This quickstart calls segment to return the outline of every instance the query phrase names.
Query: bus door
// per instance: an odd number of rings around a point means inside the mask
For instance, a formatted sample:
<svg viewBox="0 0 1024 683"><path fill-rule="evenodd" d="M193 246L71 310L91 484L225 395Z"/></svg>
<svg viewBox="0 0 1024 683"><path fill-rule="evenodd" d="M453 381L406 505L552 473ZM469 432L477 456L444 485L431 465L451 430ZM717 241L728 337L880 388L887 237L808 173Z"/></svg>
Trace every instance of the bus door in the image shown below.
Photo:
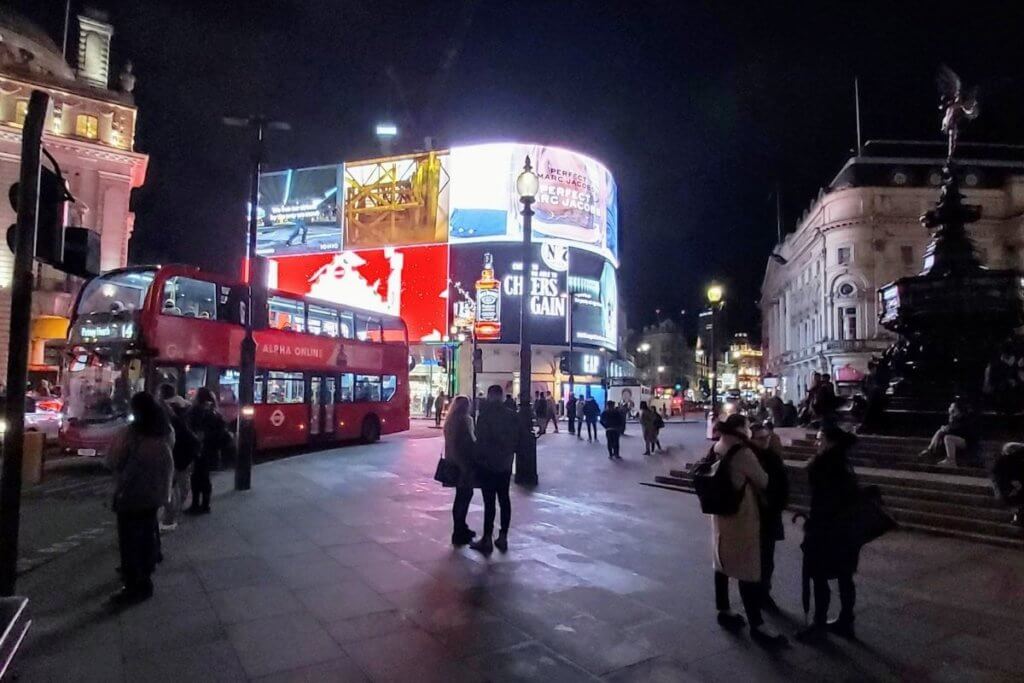
<svg viewBox="0 0 1024 683"><path fill-rule="evenodd" d="M310 408L309 433L311 437L325 438L333 437L335 430L335 418L334 414L335 400L335 386L334 377L330 375L313 375L311 379L310 392Z"/></svg>

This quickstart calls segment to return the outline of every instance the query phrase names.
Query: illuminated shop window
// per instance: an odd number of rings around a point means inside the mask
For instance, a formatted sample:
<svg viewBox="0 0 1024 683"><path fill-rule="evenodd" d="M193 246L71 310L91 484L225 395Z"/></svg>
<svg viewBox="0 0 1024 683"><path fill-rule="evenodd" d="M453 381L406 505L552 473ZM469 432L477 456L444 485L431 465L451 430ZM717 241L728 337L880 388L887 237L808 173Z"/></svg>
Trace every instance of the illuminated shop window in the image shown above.
<svg viewBox="0 0 1024 683"><path fill-rule="evenodd" d="M23 99L16 101L13 124L19 127L23 126L27 115L28 101L29 100Z"/></svg>
<svg viewBox="0 0 1024 683"><path fill-rule="evenodd" d="M90 139L98 139L98 118L87 114L79 114L76 118L75 133L77 136Z"/></svg>

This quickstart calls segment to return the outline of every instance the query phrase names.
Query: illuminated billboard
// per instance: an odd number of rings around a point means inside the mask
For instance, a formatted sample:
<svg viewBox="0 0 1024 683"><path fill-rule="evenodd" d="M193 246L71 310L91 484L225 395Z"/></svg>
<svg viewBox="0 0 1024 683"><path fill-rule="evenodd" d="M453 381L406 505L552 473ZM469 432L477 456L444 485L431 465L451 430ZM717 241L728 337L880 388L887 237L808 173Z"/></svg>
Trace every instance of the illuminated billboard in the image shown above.
<svg viewBox="0 0 1024 683"><path fill-rule="evenodd" d="M541 183L533 207L533 239L537 241L555 241L600 254L617 263L618 243L617 188L609 171L600 163L586 156L558 147L504 143L454 147L448 156L452 183L450 197L450 242L516 241L521 239L521 204L515 188L515 181L528 155Z"/></svg>
<svg viewBox="0 0 1024 683"><path fill-rule="evenodd" d="M614 267L604 258L554 242L541 242L532 244L531 273L531 291L528 298L531 315L531 335L533 343L559 345L567 344L570 322L567 292L573 291L572 327L574 343L615 349L617 334L617 291ZM450 278L459 287L453 287L451 319L468 319L476 315L478 341L483 342L518 343L523 284L523 267L521 245L506 243L452 244L450 251Z"/></svg>
<svg viewBox="0 0 1024 683"><path fill-rule="evenodd" d="M448 242L449 181L446 152L428 152L419 154L351 163L344 166L342 186L344 242L345 249L373 247L444 243Z"/></svg>
<svg viewBox="0 0 1024 683"><path fill-rule="evenodd" d="M440 339L447 329L447 307L448 245L421 246L341 251L333 254L311 255L270 259L270 287L392 315L400 315L407 325L410 342Z"/></svg>
<svg viewBox="0 0 1024 683"><path fill-rule="evenodd" d="M337 204L340 169L338 165L262 173L260 177L260 201L257 211L257 255L275 256L332 252L341 249L341 222Z"/></svg>

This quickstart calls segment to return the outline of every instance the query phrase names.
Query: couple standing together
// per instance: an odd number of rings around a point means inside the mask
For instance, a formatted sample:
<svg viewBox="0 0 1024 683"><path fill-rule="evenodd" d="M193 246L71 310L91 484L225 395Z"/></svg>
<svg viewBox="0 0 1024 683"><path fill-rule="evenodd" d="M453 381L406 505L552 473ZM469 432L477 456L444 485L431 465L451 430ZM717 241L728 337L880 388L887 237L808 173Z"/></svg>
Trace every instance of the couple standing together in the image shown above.
<svg viewBox="0 0 1024 683"><path fill-rule="evenodd" d="M458 546L467 545L488 556L496 545L501 552L507 552L507 537L511 516L509 491L514 457L518 443L519 430L515 413L504 405L504 391L500 385L491 385L488 390L486 400L481 404L475 424L471 414L469 398L459 395L453 400L444 424L445 458L459 466L459 473L452 513L454 525L451 544ZM484 506L484 526L481 538L473 543L474 533L465 522L475 488L481 489ZM501 508L499 534L497 540L492 540L497 501Z"/></svg>

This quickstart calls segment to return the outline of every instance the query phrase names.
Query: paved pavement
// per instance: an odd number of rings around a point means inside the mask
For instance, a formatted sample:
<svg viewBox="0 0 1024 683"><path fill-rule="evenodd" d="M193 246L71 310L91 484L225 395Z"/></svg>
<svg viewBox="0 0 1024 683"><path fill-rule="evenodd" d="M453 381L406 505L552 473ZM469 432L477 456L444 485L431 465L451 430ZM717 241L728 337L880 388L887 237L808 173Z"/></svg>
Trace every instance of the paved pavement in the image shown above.
<svg viewBox="0 0 1024 683"><path fill-rule="evenodd" d="M1024 657L1019 642L1024 629L1024 557L1016 552L947 539L894 533L865 550L859 575L858 642L834 640L818 648L796 645L775 655L763 651L745 636L725 633L716 625L712 595L708 525L694 497L638 485L657 474L701 456L706 448L700 425L670 425L664 434L670 453L644 459L636 433L623 441L624 462L608 461L602 446L581 443L565 433L544 435L539 442L540 487L533 491L514 488L510 553L486 560L469 550L449 547L451 493L430 481L442 442L436 435L391 436L378 445L336 449L265 463L256 468L252 492L229 492L230 474L217 478L213 515L192 519L164 539L165 561L155 577L156 597L119 614L105 608L105 597L117 588L115 544L109 531L25 575L18 588L30 597L35 624L16 668L20 680L501 681L711 681L1020 680ZM799 531L793 527L779 549L776 598L790 610L776 624L789 632L799 626ZM481 511L478 499L471 509L472 525L479 529Z"/></svg>

